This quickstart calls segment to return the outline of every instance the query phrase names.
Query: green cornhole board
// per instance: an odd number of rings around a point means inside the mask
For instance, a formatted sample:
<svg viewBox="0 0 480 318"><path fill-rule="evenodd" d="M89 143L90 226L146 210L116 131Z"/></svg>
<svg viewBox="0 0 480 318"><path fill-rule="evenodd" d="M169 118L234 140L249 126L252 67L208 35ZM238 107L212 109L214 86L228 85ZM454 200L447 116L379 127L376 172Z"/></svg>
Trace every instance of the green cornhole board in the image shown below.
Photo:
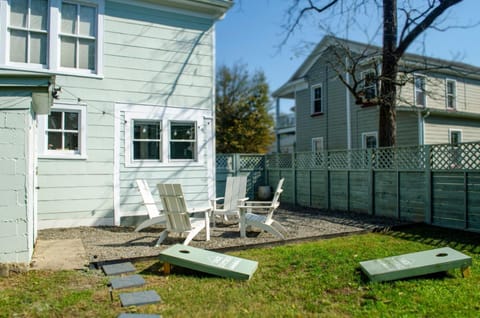
<svg viewBox="0 0 480 318"><path fill-rule="evenodd" d="M170 270L170 265L174 265L223 277L247 280L251 278L258 266L258 262L206 250L179 244L177 244L162 251L159 255L159 259L164 262L164 270L167 275Z"/></svg>
<svg viewBox="0 0 480 318"><path fill-rule="evenodd" d="M363 272L368 276L370 280L376 282L387 281L424 275L445 271L456 268L460 268L463 276L467 276L469 272L469 268L472 264L472 258L453 249L448 247L424 251L379 259L360 262L360 266Z"/></svg>

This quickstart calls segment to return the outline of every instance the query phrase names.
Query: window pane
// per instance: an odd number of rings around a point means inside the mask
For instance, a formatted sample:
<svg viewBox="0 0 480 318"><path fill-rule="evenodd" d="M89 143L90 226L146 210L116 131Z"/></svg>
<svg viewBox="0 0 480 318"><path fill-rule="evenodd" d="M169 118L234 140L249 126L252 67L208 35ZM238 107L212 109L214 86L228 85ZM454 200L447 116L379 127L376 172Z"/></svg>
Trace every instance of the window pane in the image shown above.
<svg viewBox="0 0 480 318"><path fill-rule="evenodd" d="M133 144L133 159L136 160L160 160L160 142L158 141L134 141Z"/></svg>
<svg viewBox="0 0 480 318"><path fill-rule="evenodd" d="M314 103L314 112L317 113L322 112L321 101L322 100L315 100Z"/></svg>
<svg viewBox="0 0 480 318"><path fill-rule="evenodd" d="M171 159L194 159L195 143L193 142L171 142L170 145Z"/></svg>
<svg viewBox="0 0 480 318"><path fill-rule="evenodd" d="M367 136L364 138L366 138L365 140L366 148L376 148L376 137L374 136Z"/></svg>
<svg viewBox="0 0 480 318"><path fill-rule="evenodd" d="M73 150L77 151L78 149L78 133L65 133L65 144L64 149L67 150Z"/></svg>
<svg viewBox="0 0 480 318"><path fill-rule="evenodd" d="M47 53L47 35L43 34L31 33L30 44L30 63L34 63L39 64L46 65L47 61L46 59Z"/></svg>
<svg viewBox="0 0 480 318"><path fill-rule="evenodd" d="M160 123L158 122L153 122L145 121L147 122L138 121L134 121L134 139L151 139L158 140L162 138L160 136L161 132Z"/></svg>
<svg viewBox="0 0 480 318"><path fill-rule="evenodd" d="M46 0L33 0L35 1L31 1L31 11L30 24L30 28L40 30L47 30L47 20L48 10L47 12L48 5L48 1Z"/></svg>
<svg viewBox="0 0 480 318"><path fill-rule="evenodd" d="M72 38L66 37L61 37L61 66L64 67L70 67L74 68L76 65L75 66L76 56L76 50L75 48L76 44L76 40Z"/></svg>
<svg viewBox="0 0 480 318"><path fill-rule="evenodd" d="M61 30L63 33L72 34L76 34L76 30L77 10L77 5L65 3L62 3L62 11Z"/></svg>
<svg viewBox="0 0 480 318"><path fill-rule="evenodd" d="M48 132L48 149L51 150L61 150L62 148L62 133L60 132Z"/></svg>
<svg viewBox="0 0 480 318"><path fill-rule="evenodd" d="M425 96L424 92L418 91L416 93L416 104L420 106L425 106Z"/></svg>
<svg viewBox="0 0 480 318"><path fill-rule="evenodd" d="M315 95L314 99L316 99L314 100L321 99L321 88L316 88L314 91L314 97Z"/></svg>
<svg viewBox="0 0 480 318"><path fill-rule="evenodd" d="M82 35L90 36L94 37L95 35L95 26L96 10L94 7L82 6L80 10L80 17L79 34Z"/></svg>
<svg viewBox="0 0 480 318"><path fill-rule="evenodd" d="M10 45L10 61L16 62L27 63L27 32L23 31L12 30L10 36L11 40Z"/></svg>
<svg viewBox="0 0 480 318"><path fill-rule="evenodd" d="M64 129L69 130L78 130L79 124L79 113L75 112L65 112L65 120Z"/></svg>
<svg viewBox="0 0 480 318"><path fill-rule="evenodd" d="M172 122L171 129L171 139L174 140L195 140L195 128L193 123L177 123L173 124Z"/></svg>
<svg viewBox="0 0 480 318"><path fill-rule="evenodd" d="M94 70L95 68L95 41L91 40L86 40L80 39L79 42L79 68L83 69L87 69Z"/></svg>
<svg viewBox="0 0 480 318"><path fill-rule="evenodd" d="M447 82L447 93L450 94L454 94L455 92L455 82L449 81L451 82Z"/></svg>
<svg viewBox="0 0 480 318"><path fill-rule="evenodd" d="M23 27L27 27L27 19L28 5L28 1L26 0L16 0L10 2L11 8L10 22L12 26Z"/></svg>
<svg viewBox="0 0 480 318"><path fill-rule="evenodd" d="M62 112L56 112L52 111L50 115L48 117L48 129L60 129L62 128L61 124L62 122Z"/></svg>

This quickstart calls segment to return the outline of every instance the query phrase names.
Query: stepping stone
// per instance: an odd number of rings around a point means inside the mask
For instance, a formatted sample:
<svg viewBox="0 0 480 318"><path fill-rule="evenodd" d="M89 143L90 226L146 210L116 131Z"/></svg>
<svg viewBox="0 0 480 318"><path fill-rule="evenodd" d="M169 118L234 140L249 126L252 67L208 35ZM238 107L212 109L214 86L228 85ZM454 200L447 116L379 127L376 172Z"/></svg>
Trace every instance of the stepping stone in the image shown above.
<svg viewBox="0 0 480 318"><path fill-rule="evenodd" d="M107 265L103 265L102 267L105 274L105 275L109 276L113 275L117 275L134 272L136 271L136 269L133 265L133 264L129 262L124 262L126 263L120 263Z"/></svg>
<svg viewBox="0 0 480 318"><path fill-rule="evenodd" d="M125 288L136 287L141 286L145 284L145 281L142 276L138 275L133 275L129 276L112 278L109 283L110 286L114 289L120 289Z"/></svg>
<svg viewBox="0 0 480 318"><path fill-rule="evenodd" d="M360 262L360 266L363 272L368 276L371 281L376 282L387 281L430 274L445 271L456 268L460 268L464 277L469 274L469 268L472 264L472 258L449 247L435 249L374 260Z"/></svg>
<svg viewBox="0 0 480 318"><path fill-rule="evenodd" d="M122 307L137 306L151 304L156 303L161 301L161 299L159 295L154 291L141 291L139 292L125 293L119 294L120 299L122 306Z"/></svg>
<svg viewBox="0 0 480 318"><path fill-rule="evenodd" d="M164 262L164 271L167 275L170 271L170 265L174 265L223 277L247 280L251 278L258 266L258 262L215 252L180 244L176 244L160 252L159 259Z"/></svg>
<svg viewBox="0 0 480 318"><path fill-rule="evenodd" d="M116 318L162 318L162 316L161 315L151 314L144 314L126 313L122 313Z"/></svg>

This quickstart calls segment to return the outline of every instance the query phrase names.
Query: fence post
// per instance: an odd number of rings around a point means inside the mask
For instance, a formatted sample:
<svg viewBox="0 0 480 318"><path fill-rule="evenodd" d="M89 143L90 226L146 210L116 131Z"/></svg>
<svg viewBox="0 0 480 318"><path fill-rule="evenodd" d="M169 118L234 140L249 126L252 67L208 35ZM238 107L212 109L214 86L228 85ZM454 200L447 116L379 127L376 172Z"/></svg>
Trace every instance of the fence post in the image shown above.
<svg viewBox="0 0 480 318"><path fill-rule="evenodd" d="M296 177L296 166L295 162L296 158L296 153L294 152L292 152L291 169L292 167L292 176L293 200L293 204L296 205L297 205L297 200Z"/></svg>
<svg viewBox="0 0 480 318"><path fill-rule="evenodd" d="M375 195L374 179L375 179L372 160L374 151L373 148L369 148L368 150L367 148L368 160L368 212L370 215L374 215L375 213L374 205Z"/></svg>
<svg viewBox="0 0 480 318"><path fill-rule="evenodd" d="M432 224L432 182L431 159L431 152L430 145L425 145L425 187L426 191L425 196L425 223L430 224Z"/></svg>

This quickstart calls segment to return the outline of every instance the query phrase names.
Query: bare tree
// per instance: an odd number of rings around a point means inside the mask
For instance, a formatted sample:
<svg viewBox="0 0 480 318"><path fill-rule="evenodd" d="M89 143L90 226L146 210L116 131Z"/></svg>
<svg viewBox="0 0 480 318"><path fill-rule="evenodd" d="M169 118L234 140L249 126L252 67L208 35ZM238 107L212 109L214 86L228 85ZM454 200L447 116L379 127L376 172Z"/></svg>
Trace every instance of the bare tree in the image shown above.
<svg viewBox="0 0 480 318"><path fill-rule="evenodd" d="M400 4L395 0L292 0L292 4L289 8L287 14L289 18L285 26L287 32L283 42L283 45L301 25L302 20L311 14L318 14L321 20L329 14L343 15L353 11L365 10L369 6L374 5L382 9L383 17L381 23L383 35L383 45L381 49L381 70L379 75L380 85L378 99L378 105L380 105L379 128L379 145L383 147L396 145L396 119L397 87L403 84L398 81L400 60L415 40L429 28L436 28L436 22L440 21L448 9L464 0L400 0ZM358 89L362 83L353 76L353 81L342 77L341 73L338 73L340 79L354 95L357 100L361 99L362 90ZM345 70L354 75L356 71L356 62L349 65L344 65ZM350 60L359 61L373 53L365 51L360 57L350 58ZM321 21L320 26L326 30L331 28ZM398 12L402 13L400 23L398 17Z"/></svg>

